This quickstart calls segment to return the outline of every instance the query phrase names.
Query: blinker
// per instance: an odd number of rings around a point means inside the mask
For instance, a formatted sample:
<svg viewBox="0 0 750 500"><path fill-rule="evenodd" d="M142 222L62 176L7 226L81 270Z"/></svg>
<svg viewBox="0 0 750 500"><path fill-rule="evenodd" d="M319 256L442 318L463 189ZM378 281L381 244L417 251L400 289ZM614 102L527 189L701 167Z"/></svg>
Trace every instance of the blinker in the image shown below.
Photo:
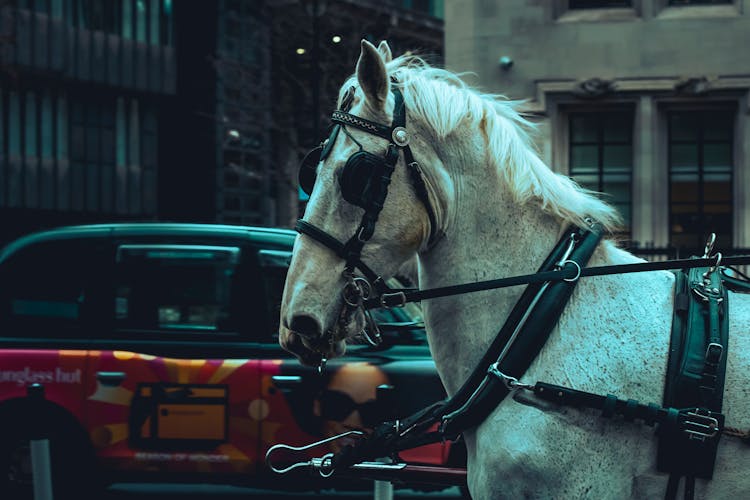
<svg viewBox="0 0 750 500"><path fill-rule="evenodd" d="M328 138L319 145L306 154L301 163L298 175L298 181L301 188L307 195L311 195L317 176L317 168L319 163L325 160L332 150L341 127L342 126L335 123Z"/></svg>

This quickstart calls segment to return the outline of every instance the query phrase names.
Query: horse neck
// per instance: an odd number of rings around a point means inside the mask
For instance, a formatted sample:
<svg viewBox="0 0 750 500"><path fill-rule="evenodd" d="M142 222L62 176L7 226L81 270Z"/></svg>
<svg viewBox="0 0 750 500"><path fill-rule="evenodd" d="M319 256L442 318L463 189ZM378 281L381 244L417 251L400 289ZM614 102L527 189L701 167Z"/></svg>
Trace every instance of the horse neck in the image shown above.
<svg viewBox="0 0 750 500"><path fill-rule="evenodd" d="M450 215L450 221L443 238L435 247L420 256L419 287L424 288L467 283L535 272L558 240L562 224L531 203L519 207L500 180L491 174L483 178L478 179L462 175L456 176L456 206ZM523 286L504 289L472 293L425 301L423 305L430 346L437 368L449 394L455 392L471 372L496 335L523 290Z"/></svg>

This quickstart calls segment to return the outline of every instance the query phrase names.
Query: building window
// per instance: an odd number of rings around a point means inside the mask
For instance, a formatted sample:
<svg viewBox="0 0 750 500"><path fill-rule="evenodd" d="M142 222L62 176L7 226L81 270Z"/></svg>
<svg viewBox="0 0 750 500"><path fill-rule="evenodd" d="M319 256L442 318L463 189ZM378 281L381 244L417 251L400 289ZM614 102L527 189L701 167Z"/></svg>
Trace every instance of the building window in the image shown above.
<svg viewBox="0 0 750 500"><path fill-rule="evenodd" d="M632 3L630 0L569 0L569 9L582 9L605 8L630 8Z"/></svg>
<svg viewBox="0 0 750 500"><path fill-rule="evenodd" d="M73 9L75 24L77 27L94 31L101 31L114 34L118 33L120 24L120 6L118 0L75 0L73 4Z"/></svg>
<svg viewBox="0 0 750 500"><path fill-rule="evenodd" d="M136 27L136 35L135 37L136 41L146 43L147 41L147 29L148 17L146 0L135 0L135 16L134 16Z"/></svg>
<svg viewBox="0 0 750 500"><path fill-rule="evenodd" d="M133 39L133 12L132 8L133 6L131 0L124 0L122 3L122 24L121 28L122 32L122 37L126 39Z"/></svg>
<svg viewBox="0 0 750 500"><path fill-rule="evenodd" d="M570 174L582 187L601 193L604 200L615 207L623 218L622 238L629 240L631 233L631 197L632 175L632 131L633 115L628 111L609 111L593 113L572 113L569 118L569 168Z"/></svg>
<svg viewBox="0 0 750 500"><path fill-rule="evenodd" d="M76 100L72 102L71 109L70 144L71 162L84 173L85 208L91 211L112 212L112 199L114 191L115 145L115 101L102 101L84 102Z"/></svg>
<svg viewBox="0 0 750 500"><path fill-rule="evenodd" d="M702 5L727 4L732 4L734 0L669 0L667 5L674 6L679 6Z"/></svg>
<svg viewBox="0 0 750 500"><path fill-rule="evenodd" d="M162 0L162 3L159 15L160 23L160 34L161 38L160 42L162 45L171 46L172 44L172 0ZM153 39L151 43L155 43Z"/></svg>
<svg viewBox="0 0 750 500"><path fill-rule="evenodd" d="M154 45L172 45L172 0L71 0L70 8L74 26L84 29L120 35L124 38ZM53 15L62 9L55 7L61 0L54 0L58 3L54 4Z"/></svg>
<svg viewBox="0 0 750 500"><path fill-rule="evenodd" d="M435 17L444 18L444 0L401 0L401 5L406 8L429 14Z"/></svg>
<svg viewBox="0 0 750 500"><path fill-rule="evenodd" d="M713 232L717 235L717 247L732 248L733 121L735 112L728 110L703 110L699 111L675 111L668 114L668 139L670 242L671 246L693 252L702 250L708 235Z"/></svg>
<svg viewBox="0 0 750 500"><path fill-rule="evenodd" d="M37 12L47 14L50 12L50 0L34 0L33 3L34 10Z"/></svg>

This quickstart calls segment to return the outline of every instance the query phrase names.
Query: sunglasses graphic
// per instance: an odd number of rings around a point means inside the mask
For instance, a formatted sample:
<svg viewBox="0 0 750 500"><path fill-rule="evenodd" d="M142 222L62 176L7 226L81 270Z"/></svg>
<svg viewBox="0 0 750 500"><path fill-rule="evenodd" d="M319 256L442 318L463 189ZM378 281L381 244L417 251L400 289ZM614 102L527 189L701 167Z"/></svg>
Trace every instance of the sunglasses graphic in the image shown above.
<svg viewBox="0 0 750 500"><path fill-rule="evenodd" d="M357 403L348 395L340 391L334 390L324 390L319 397L321 409L321 416L327 420L343 421L357 409L365 426L369 427L373 427L381 422L383 413L378 404L374 399L361 403Z"/></svg>

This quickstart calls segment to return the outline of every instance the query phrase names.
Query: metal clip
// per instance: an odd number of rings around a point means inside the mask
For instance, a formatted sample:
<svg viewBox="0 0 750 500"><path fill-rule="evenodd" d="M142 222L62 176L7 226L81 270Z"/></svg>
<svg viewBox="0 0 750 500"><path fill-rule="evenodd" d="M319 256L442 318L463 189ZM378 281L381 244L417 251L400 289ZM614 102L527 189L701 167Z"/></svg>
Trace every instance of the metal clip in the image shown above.
<svg viewBox="0 0 750 500"><path fill-rule="evenodd" d="M370 310L364 310L364 313L367 325L362 331L362 334L365 339L371 346L375 347L379 346L382 342L382 338L379 327L372 317Z"/></svg>
<svg viewBox="0 0 750 500"><path fill-rule="evenodd" d="M716 271L716 269L720 266L722 258L722 256L721 252L717 252L716 257L716 262L713 266L709 267L708 271L703 275L705 279L706 278L711 274Z"/></svg>
<svg viewBox="0 0 750 500"><path fill-rule="evenodd" d="M575 237L575 233L570 233L570 240L566 249L560 260L554 265L559 269L563 267L572 253L575 246L576 241Z"/></svg>
<svg viewBox="0 0 750 500"><path fill-rule="evenodd" d="M535 386L519 382L517 378L507 375L500 371L499 367L497 362L491 365L488 369L488 373L493 375L501 379L507 389L512 392L520 389L533 390Z"/></svg>
<svg viewBox="0 0 750 500"><path fill-rule="evenodd" d="M304 446L296 447L284 444L278 444L271 447L267 452L265 457L265 461L268 467L274 472L278 474L284 474L292 470L303 467L310 467L319 471L321 477L328 477L332 475L335 470L332 463L333 453L328 453L322 457L298 462L284 468L278 468L273 465L271 459L271 455L278 450L284 450L296 452L300 451L304 451L323 444L352 435L363 436L365 432L353 430L335 436L318 441L312 443Z"/></svg>

